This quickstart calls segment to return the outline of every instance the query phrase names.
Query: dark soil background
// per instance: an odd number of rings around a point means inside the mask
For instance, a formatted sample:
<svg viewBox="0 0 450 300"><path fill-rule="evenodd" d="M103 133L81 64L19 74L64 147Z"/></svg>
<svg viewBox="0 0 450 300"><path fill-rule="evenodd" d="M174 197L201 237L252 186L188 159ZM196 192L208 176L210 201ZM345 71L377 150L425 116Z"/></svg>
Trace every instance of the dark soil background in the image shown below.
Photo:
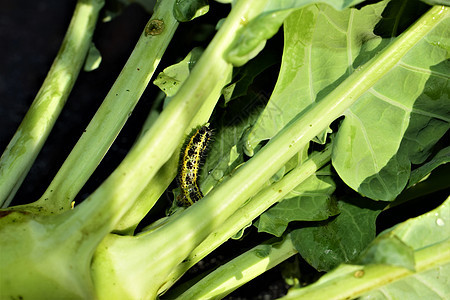
<svg viewBox="0 0 450 300"><path fill-rule="evenodd" d="M71 18L76 0L49 0L43 1L21 0L0 0L0 151L3 152L21 122L39 89L58 51ZM149 17L143 8L137 5L131 5L125 9L121 15L107 23L99 22L93 40L102 55L102 62L99 69L88 73L82 71L64 108L40 154L14 199L13 204L29 203L38 199L42 194L75 144L106 95L130 54ZM126 125L98 168L77 198L77 202L87 197L121 161L134 141L146 117L158 89L150 83L147 89ZM218 19L226 16L230 7L212 2L211 12L200 20L182 24L178 30L156 73L185 56L193 47L205 45L214 33L214 26ZM229 295L226 299L275 299L285 294L288 287L282 278L280 268L275 268ZM212 267L217 266L243 251L257 245L252 243L244 245L239 242L232 242L225 247L220 248L207 260L202 262L190 272L192 276ZM205 21L211 22L209 27L204 25ZM261 241L268 237L262 236Z"/></svg>

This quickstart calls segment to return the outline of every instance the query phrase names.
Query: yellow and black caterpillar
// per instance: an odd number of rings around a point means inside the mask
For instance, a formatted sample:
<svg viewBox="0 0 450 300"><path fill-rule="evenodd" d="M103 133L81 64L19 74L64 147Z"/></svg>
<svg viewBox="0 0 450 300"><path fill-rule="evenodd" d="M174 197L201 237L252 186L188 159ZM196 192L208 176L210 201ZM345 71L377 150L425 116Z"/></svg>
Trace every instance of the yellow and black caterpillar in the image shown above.
<svg viewBox="0 0 450 300"><path fill-rule="evenodd" d="M212 136L212 132L209 127L205 125L194 130L193 133L187 141L182 149L180 156L180 164L177 178L181 191L181 195L178 199L179 204L183 206L189 206L203 197L203 195L198 184L200 165L207 149L207 146Z"/></svg>

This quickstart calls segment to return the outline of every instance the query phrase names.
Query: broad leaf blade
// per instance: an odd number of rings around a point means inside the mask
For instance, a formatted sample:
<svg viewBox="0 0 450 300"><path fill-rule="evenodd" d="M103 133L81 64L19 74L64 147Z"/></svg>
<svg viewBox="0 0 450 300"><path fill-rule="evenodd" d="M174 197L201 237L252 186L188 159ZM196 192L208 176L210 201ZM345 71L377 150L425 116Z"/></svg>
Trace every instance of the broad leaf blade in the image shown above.
<svg viewBox="0 0 450 300"><path fill-rule="evenodd" d="M450 263L439 267L431 269L425 272L419 273L412 276L396 282L394 282L360 297L361 300L377 300L400 299L434 299L438 300L447 299L448 295L450 295Z"/></svg>
<svg viewBox="0 0 450 300"><path fill-rule="evenodd" d="M281 69L277 83L270 100L264 112L260 117L249 135L248 140L247 152L251 154L253 148L261 141L271 138L299 113L303 111L307 106L323 97L349 75L353 72L353 64L365 44L376 44L377 38L373 33L373 28L380 18L386 2L381 2L374 5L364 7L360 10L350 9L343 11L337 11L326 5L311 5L296 11L289 16L284 22L285 41Z"/></svg>
<svg viewBox="0 0 450 300"><path fill-rule="evenodd" d="M348 185L362 194L373 199L391 201L404 189L409 177L411 163L422 163L428 156L432 147L444 134L450 126L450 87L449 83L450 63L448 59L450 44L450 20L448 16L411 50L396 67L363 96L345 113L346 117L339 129L333 151L333 165L340 176Z"/></svg>
<svg viewBox="0 0 450 300"><path fill-rule="evenodd" d="M438 208L424 215L406 221L380 235L375 241L392 237L399 239L414 250L415 268L415 273L405 268L373 262L366 265L353 265L343 264L331 272L325 275L318 282L303 288L292 288L284 299L328 299L332 297L336 299L352 299L364 294L360 299L445 299L450 293L450 287L448 283L450 279L450 226L450 197ZM383 245L374 242L375 247Z"/></svg>
<svg viewBox="0 0 450 300"><path fill-rule="evenodd" d="M339 213L336 200L330 197L335 190L335 186L334 182L330 176L319 176L315 175L310 177L304 182L298 186L288 194L284 200L276 205L260 216L257 226L259 232L266 232L277 236L281 236L290 222L295 221L321 221L326 219Z"/></svg>
<svg viewBox="0 0 450 300"><path fill-rule="evenodd" d="M414 250L418 250L431 246L429 245L444 243L450 241L450 198L435 210L426 214L405 222L381 234L376 240L399 239ZM418 273L408 278L395 282L362 297L362 299L392 299L398 297L405 299L413 299L419 297L425 299L443 299L441 296L450 295L450 287L448 283L450 279L450 264L446 264L440 267L434 268L423 273ZM398 254L383 247L377 251L389 253L392 258ZM378 247L380 245L371 245L367 251ZM450 249L446 250L450 253Z"/></svg>
<svg viewBox="0 0 450 300"><path fill-rule="evenodd" d="M411 172L411 174L408 185L408 188L414 185L423 179L427 176L436 168L440 166L449 162L450 162L450 146L443 149L436 154L434 158L419 168Z"/></svg>
<svg viewBox="0 0 450 300"><path fill-rule="evenodd" d="M169 97L174 96L179 89L183 83L188 77L193 67L200 57L202 53L202 49L198 48L194 48L193 50L189 52L187 56L181 61L164 69L162 73L161 71L153 82L157 86Z"/></svg>
<svg viewBox="0 0 450 300"><path fill-rule="evenodd" d="M335 219L328 221L316 224L312 226L295 230L291 233L293 242L296 248L304 259L315 268L320 271L329 271L341 263L348 262L356 258L359 254L375 237L376 231L375 222L376 218L381 211L382 207L366 200L366 207L362 205L364 199L347 199L351 201L339 201L338 206L340 213Z"/></svg>
<svg viewBox="0 0 450 300"><path fill-rule="evenodd" d="M237 38L229 48L225 54L227 60L237 66L241 66L254 57L264 48L267 39L271 38L278 30L282 24L285 18L289 16L291 12L311 4L325 3L335 9L342 10L364 1L362 0L330 0L326 1L310 0L290 0L286 1L274 0L267 1L263 12L253 18L240 32Z"/></svg>
<svg viewBox="0 0 450 300"><path fill-rule="evenodd" d="M209 10L208 0L177 0L174 6L173 11L175 18L180 22L186 22L190 21L207 13Z"/></svg>

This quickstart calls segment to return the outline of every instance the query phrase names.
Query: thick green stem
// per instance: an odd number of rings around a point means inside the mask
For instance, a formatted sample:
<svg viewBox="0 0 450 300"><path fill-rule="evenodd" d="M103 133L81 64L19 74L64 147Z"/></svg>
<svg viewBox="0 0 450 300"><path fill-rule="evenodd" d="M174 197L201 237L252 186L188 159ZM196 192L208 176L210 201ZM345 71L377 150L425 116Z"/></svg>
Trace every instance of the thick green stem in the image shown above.
<svg viewBox="0 0 450 300"><path fill-rule="evenodd" d="M0 206L7 207L17 191L41 149L62 109L70 93L82 66L89 48L100 10L104 5L104 0L79 0L77 4L70 24L59 51L44 82L25 117L0 159Z"/></svg>
<svg viewBox="0 0 450 300"><path fill-rule="evenodd" d="M173 36L178 24L172 14L172 10L175 0L159 1L152 16L122 71L83 134L43 195L35 205L44 206L50 213L70 209L72 201L91 175L111 145L125 123L147 86L167 47Z"/></svg>
<svg viewBox="0 0 450 300"><path fill-rule="evenodd" d="M198 282L182 294L176 297L176 299L221 299L239 287L277 265L297 253L289 234L282 241L263 243L244 253L216 269Z"/></svg>
<svg viewBox="0 0 450 300"><path fill-rule="evenodd" d="M240 230L249 224L271 206L279 201L293 189L313 174L320 168L330 161L331 155L331 144L323 152L311 154L311 157L299 166L292 170L279 181L270 186L263 189L248 202L223 223L217 230L213 232L197 247L191 252L187 258L172 271L163 287L160 290L160 294L166 290L188 270L198 262L230 238Z"/></svg>

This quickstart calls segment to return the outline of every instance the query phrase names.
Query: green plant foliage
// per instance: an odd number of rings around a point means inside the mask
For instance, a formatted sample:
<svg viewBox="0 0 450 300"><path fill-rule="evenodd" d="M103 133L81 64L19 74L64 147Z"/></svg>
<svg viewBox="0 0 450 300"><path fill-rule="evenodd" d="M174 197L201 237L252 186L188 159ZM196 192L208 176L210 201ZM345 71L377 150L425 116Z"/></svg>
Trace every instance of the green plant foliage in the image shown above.
<svg viewBox="0 0 450 300"><path fill-rule="evenodd" d="M174 96L179 89L182 83L186 80L189 75L191 70L195 64L202 54L202 50L199 48L194 48L183 60L178 63L168 67L158 74L157 78L152 82L157 86L165 93L168 98Z"/></svg>
<svg viewBox="0 0 450 300"><path fill-rule="evenodd" d="M337 299L353 298L362 295L361 299L394 299L398 298L417 299L424 297L428 299L444 299L449 293L448 279L450 275L450 231L447 225L450 220L450 197L441 206L430 212L402 223L379 235L362 255L365 265L342 265L324 276L317 282L305 288L293 288L284 299L313 299L317 297L327 298L332 295ZM407 249L413 250L415 271L410 271L411 263L410 253Z"/></svg>
<svg viewBox="0 0 450 300"><path fill-rule="evenodd" d="M430 5L443 5L450 6L450 2L447 0L421 0L424 2Z"/></svg>
<svg viewBox="0 0 450 300"><path fill-rule="evenodd" d="M450 229L448 225L450 222L450 198L438 208L426 214L407 221L380 235L368 249L367 252L377 252L385 258L381 261L376 257L372 260L364 258L365 264L371 263L399 265L399 259L409 255L403 252L406 250L394 251L388 244L403 242L403 250L406 246L411 250L416 251L437 245L448 245L450 240ZM450 293L450 288L447 283L450 277L450 252L448 247L443 253L447 253L447 258L446 263L439 262L439 266L435 266L435 261L439 258L431 256L426 257L426 262L418 261L417 255L411 266L411 259L406 262L400 264L409 269L415 269L417 265L423 263L433 266L424 272L419 271L411 276L389 284L362 297L362 299L385 299L399 297L405 297L411 299L417 299L424 296L428 299L441 299ZM391 241L390 243L380 242L383 241Z"/></svg>
<svg viewBox="0 0 450 300"><path fill-rule="evenodd" d="M331 216L337 215L339 211L336 200L330 196L335 191L335 184L330 176L316 176L310 177L304 182L293 190L279 203L260 216L257 225L258 231L270 233L276 236L281 236L290 222L295 221L320 221L328 219Z"/></svg>
<svg viewBox="0 0 450 300"><path fill-rule="evenodd" d="M258 15L245 26L241 31L238 39L235 40L226 53L226 58L236 66L240 66L257 55L263 48L267 39L271 38L278 30L286 18L295 10L306 6L310 4L321 2L316 0L290 0L286 1L272 0L265 1L266 5L264 11ZM332 0L327 2L327 4L336 9L342 10L362 2L362 0L347 1L343 0Z"/></svg>
<svg viewBox="0 0 450 300"><path fill-rule="evenodd" d="M356 262L359 264L367 264L372 263L394 265L399 266L415 271L414 267L415 263L414 258L414 250L403 242L402 240L395 236L384 235L377 238L361 255Z"/></svg>
<svg viewBox="0 0 450 300"><path fill-rule="evenodd" d="M354 61L363 50L374 47L381 40L373 34L374 25L379 21L386 2L380 2L371 6L367 6L360 10L350 9L343 11L338 11L327 5L312 5L296 11L287 18L284 24L284 32L285 40L282 63L279 78L266 108L259 118L248 137L248 151L251 155L251 149L263 140L270 139L299 113L312 103L319 100L352 73L355 69Z"/></svg>
<svg viewBox="0 0 450 300"><path fill-rule="evenodd" d="M100 53L93 43L91 43L86 59L83 69L88 72L94 70L98 68L101 62L102 58Z"/></svg>
<svg viewBox="0 0 450 300"><path fill-rule="evenodd" d="M177 0L175 3L173 12L176 19L180 22L186 22L203 15L207 13L209 9L208 0Z"/></svg>
<svg viewBox="0 0 450 300"><path fill-rule="evenodd" d="M448 52L450 20L447 18L424 39L413 48L390 73L382 79L345 113L345 119L341 125L334 144L333 165L341 178L350 186L362 194L373 199L391 201L404 189L410 174L410 163L422 163L428 156L433 146L450 127L450 110L448 77L442 74L448 74L450 67L448 60ZM379 143L382 139L390 141L387 143ZM424 53L433 53L425 56Z"/></svg>
<svg viewBox="0 0 450 300"><path fill-rule="evenodd" d="M374 239L376 233L375 220L383 208L375 205L367 201L363 207L364 199L348 199L338 203L339 215L329 221L326 221L295 230L291 233L294 245L304 259L319 271L328 271L342 263L351 261L357 257L364 248Z"/></svg>
<svg viewBox="0 0 450 300"><path fill-rule="evenodd" d="M424 164L420 167L412 171L409 179L408 188L414 185L423 179L427 176L436 168L446 163L450 162L450 147L445 147L447 148L442 149L428 162Z"/></svg>

